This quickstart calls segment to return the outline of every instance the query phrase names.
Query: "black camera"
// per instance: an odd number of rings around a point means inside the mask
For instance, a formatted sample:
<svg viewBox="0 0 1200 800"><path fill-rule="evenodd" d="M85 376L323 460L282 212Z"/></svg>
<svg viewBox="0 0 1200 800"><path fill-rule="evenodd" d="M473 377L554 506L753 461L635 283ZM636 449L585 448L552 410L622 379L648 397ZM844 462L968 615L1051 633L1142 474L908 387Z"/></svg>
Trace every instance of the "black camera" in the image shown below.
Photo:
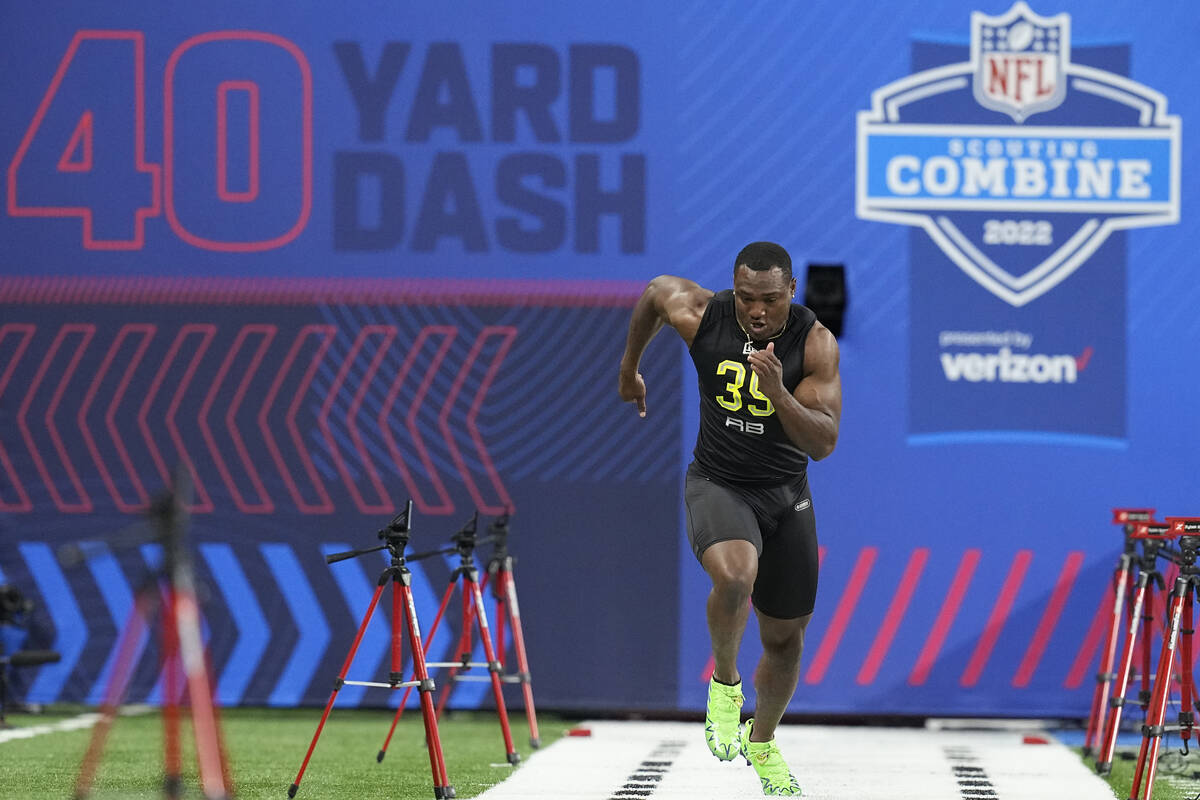
<svg viewBox="0 0 1200 800"><path fill-rule="evenodd" d="M411 531L412 510L413 500L409 499L403 511L394 516L394 517L386 528L379 530L377 535L380 540L387 541L402 539L406 543Z"/></svg>
<svg viewBox="0 0 1200 800"><path fill-rule="evenodd" d="M24 624L24 618L34 609L34 602L24 597L19 588L13 585L0 585L0 624L7 623Z"/></svg>

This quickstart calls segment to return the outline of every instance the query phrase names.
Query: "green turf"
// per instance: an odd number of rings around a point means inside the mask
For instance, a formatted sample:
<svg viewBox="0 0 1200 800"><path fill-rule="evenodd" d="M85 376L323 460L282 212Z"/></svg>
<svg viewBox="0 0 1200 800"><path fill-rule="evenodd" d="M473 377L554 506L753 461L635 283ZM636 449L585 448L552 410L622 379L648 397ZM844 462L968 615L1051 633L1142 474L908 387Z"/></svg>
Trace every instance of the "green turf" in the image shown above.
<svg viewBox="0 0 1200 800"><path fill-rule="evenodd" d="M326 800L338 798L403 800L434 797L432 776L419 709L406 709L382 763L375 761L391 722L392 711L341 709L335 707L301 782L297 800ZM286 798L320 717L321 709L227 709L222 712L222 723L237 799ZM60 800L71 797L81 758L92 732L56 732L0 744L0 796L25 800ZM117 719L107 743L91 796L95 798L162 798L162 724L156 711ZM440 724L448 774L459 798L473 797L510 774L500 725L494 712L447 714ZM190 731L184 718L185 798L199 798ZM51 713L36 715L11 714L8 721L17 726L41 725L71 716L83 709L52 709ZM511 717L514 744L524 760L532 754L524 714L518 710ZM560 736L570 723L539 715L539 726L543 748Z"/></svg>
<svg viewBox="0 0 1200 800"><path fill-rule="evenodd" d="M1185 758L1177 752L1168 749L1161 755L1156 772L1152 800L1197 800L1200 796L1200 753L1193 751L1189 757ZM1129 799L1136 765L1136 751L1127 750L1114 760L1111 773L1106 778L1116 798ZM1074 748L1090 770L1094 768L1095 758L1083 758L1081 748Z"/></svg>

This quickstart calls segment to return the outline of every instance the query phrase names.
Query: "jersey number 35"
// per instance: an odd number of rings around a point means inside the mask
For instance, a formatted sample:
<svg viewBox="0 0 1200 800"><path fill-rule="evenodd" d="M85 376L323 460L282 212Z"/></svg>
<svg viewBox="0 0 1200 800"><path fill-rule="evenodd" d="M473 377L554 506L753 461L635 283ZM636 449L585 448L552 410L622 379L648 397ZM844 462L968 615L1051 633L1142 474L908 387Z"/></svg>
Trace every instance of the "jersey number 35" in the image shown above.
<svg viewBox="0 0 1200 800"><path fill-rule="evenodd" d="M726 385L726 394L716 396L717 403L723 408L729 411L739 411L744 405L742 390L746 383L747 369L744 364L731 360L724 360L717 365L716 372L718 376L729 376L732 372L732 379ZM747 410L755 416L769 416L774 413L773 403L760 392L757 372L749 371L749 383L747 390L752 399L759 401L745 403Z"/></svg>

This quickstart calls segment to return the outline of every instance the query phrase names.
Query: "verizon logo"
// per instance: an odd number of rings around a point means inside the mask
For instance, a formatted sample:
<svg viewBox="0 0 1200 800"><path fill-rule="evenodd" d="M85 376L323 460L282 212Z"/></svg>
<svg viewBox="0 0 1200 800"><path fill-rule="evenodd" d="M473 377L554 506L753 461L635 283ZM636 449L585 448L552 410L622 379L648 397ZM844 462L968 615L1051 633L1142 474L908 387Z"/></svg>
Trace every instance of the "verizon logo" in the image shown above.
<svg viewBox="0 0 1200 800"><path fill-rule="evenodd" d="M1079 374L1086 366L1092 355L1092 347L1087 347L1081 356L1013 353L1009 347L1002 347L997 352L983 353L940 353L941 363L946 379L950 381L1021 383L1076 383Z"/></svg>

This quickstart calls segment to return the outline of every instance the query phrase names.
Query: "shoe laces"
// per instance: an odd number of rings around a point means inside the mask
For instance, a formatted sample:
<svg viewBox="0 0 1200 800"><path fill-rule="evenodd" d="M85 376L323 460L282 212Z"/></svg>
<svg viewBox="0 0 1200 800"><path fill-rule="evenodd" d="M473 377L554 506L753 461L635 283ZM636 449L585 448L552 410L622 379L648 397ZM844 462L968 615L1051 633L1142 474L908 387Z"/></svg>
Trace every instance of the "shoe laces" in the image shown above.
<svg viewBox="0 0 1200 800"><path fill-rule="evenodd" d="M744 696L741 690L741 683L731 686L714 681L715 692L722 701L727 701L730 706L740 709L744 701Z"/></svg>
<svg viewBox="0 0 1200 800"><path fill-rule="evenodd" d="M770 767L774 769L787 769L775 739L764 742L754 742L749 739L750 733L748 729L745 733L745 748L747 757L762 767Z"/></svg>
<svg viewBox="0 0 1200 800"><path fill-rule="evenodd" d="M750 755L759 765L766 766L773 757L781 757L778 748L774 741L763 743L766 747L752 749ZM751 746L759 743L751 742Z"/></svg>

